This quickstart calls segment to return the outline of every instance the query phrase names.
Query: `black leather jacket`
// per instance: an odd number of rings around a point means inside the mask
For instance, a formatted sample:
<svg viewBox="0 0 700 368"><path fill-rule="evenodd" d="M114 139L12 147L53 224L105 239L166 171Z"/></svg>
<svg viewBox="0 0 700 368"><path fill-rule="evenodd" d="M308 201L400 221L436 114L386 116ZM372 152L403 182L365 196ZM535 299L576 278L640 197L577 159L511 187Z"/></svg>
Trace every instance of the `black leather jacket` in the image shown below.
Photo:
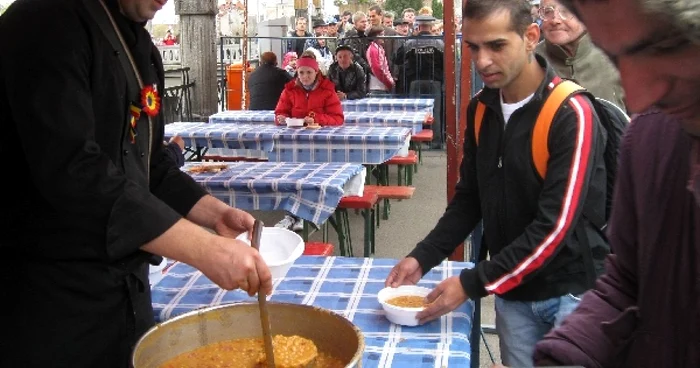
<svg viewBox="0 0 700 368"><path fill-rule="evenodd" d="M588 98L580 95L570 98L558 112L549 130L549 156L545 180L539 177L532 160L531 136L534 123L544 101L551 90L550 84L560 79L540 55L536 59L546 71L546 76L530 101L513 113L506 125L500 105L500 90L485 88L469 103L463 160L460 167L460 179L455 194L435 228L410 254L418 260L425 273L439 263L467 238L479 221L483 220L484 232L483 241L490 255L489 259L478 263L474 269L465 269L460 276L461 283L470 299L496 294L508 300L528 301L543 300L568 294L581 295L596 277L586 271L583 251L591 253L596 272L603 272L603 259L609 252L609 246L590 219L604 214L606 201L606 175L603 155L605 144L603 129ZM478 100L486 105L477 148L473 118Z"/></svg>
<svg viewBox="0 0 700 368"><path fill-rule="evenodd" d="M353 62L349 68L344 70L335 62L329 67L328 78L336 85L336 91L340 91L346 93L348 99L358 99L363 98L367 95L366 76L362 67L357 62Z"/></svg>

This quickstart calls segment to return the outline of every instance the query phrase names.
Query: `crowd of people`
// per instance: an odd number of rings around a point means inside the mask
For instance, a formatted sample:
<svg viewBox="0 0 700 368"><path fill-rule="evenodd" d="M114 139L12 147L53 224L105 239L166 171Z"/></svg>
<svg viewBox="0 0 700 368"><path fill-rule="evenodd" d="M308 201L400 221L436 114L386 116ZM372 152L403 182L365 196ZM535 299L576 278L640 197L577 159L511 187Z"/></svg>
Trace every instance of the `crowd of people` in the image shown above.
<svg viewBox="0 0 700 368"><path fill-rule="evenodd" d="M463 12L462 40L468 46L474 67L485 86L467 105L464 151L456 192L433 230L392 269L385 285L414 284L450 254L481 221L484 231L480 263L439 283L427 297L428 305L418 316L422 324L440 317L468 300L495 294L496 322L503 365L515 367L580 365L586 367L700 367L700 94L700 17L700 1L674 0L542 0L534 4L524 0L469 0ZM183 141L164 142L164 123L157 94L164 89L162 62L144 25L164 4L146 0L53 1L16 0L0 18L0 119L7 137L1 148L7 171L17 178L6 183L15 198L4 205L1 274L5 340L0 338L0 367L127 367L135 341L154 324L147 269L162 256L188 263L225 290L243 289L251 295L272 293L272 275L259 253L235 237L253 228L254 217L211 196L179 167ZM405 45L374 39L413 24L435 25L431 15L407 9L398 25L377 6L368 13L345 14L336 21L337 42L318 42L329 32L318 22L312 35L300 18L281 68L274 53L263 53L252 85L275 85L275 96L251 95L252 102L275 111L279 125L288 118L301 118L310 128L343 124L341 100L396 89L390 58ZM600 101L633 114L618 146L610 146L616 136ZM323 75L324 47L336 57ZM37 49L32 41L49 33L52 41Z"/></svg>

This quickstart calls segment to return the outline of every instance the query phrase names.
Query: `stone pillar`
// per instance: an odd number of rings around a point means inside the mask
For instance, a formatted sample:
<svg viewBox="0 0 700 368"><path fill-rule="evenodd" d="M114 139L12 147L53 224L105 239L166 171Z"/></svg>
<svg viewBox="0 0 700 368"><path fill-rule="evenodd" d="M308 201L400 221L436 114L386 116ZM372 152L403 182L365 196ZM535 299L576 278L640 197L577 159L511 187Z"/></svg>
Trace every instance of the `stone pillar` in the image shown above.
<svg viewBox="0 0 700 368"><path fill-rule="evenodd" d="M195 120L204 119L218 111L217 76L216 18L218 11L216 0L175 0L175 10L180 20L180 59L183 67L190 67L190 80L195 82L192 94L192 110Z"/></svg>

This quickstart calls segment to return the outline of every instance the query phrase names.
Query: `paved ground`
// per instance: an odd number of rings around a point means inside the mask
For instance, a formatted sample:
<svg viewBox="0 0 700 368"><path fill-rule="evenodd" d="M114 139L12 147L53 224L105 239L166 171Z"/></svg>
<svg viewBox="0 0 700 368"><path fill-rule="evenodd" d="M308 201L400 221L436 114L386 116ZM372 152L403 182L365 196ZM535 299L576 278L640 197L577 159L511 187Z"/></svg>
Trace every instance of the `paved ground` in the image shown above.
<svg viewBox="0 0 700 368"><path fill-rule="evenodd" d="M402 258L432 229L443 212L446 205L446 151L432 150L434 151L424 151L423 162L414 178L415 194L411 200L392 202L390 219L382 222L376 234L376 258ZM354 254L362 255L363 233L363 217L351 212L350 219L351 223ZM482 325L494 325L493 298L489 297L482 300ZM274 224L284 216L284 212L256 212L255 215L262 219L266 224ZM490 334L486 334L486 341L496 361L500 361L497 336ZM488 352L482 340L480 352L481 367L488 367L492 365ZM321 233L311 235L311 240L321 240ZM391 182L395 183L396 168L392 172ZM332 242L337 245L337 239L331 238ZM331 236L336 234L331 230Z"/></svg>

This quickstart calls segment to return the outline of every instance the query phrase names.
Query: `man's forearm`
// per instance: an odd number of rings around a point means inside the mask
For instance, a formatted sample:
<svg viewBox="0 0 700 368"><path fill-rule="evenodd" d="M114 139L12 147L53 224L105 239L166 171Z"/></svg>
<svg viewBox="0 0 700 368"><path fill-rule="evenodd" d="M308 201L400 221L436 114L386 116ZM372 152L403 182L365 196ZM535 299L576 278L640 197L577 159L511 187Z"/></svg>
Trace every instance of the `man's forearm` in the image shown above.
<svg viewBox="0 0 700 368"><path fill-rule="evenodd" d="M210 195L205 195L196 203L187 215L186 218L195 224L211 229L213 229L217 220L220 219L224 212L228 211L231 208L223 202Z"/></svg>
<svg viewBox="0 0 700 368"><path fill-rule="evenodd" d="M142 246L141 249L150 253L159 255L187 263L196 267L204 257L204 251L202 245L207 245L212 244L216 236L194 223L185 219L181 219L161 235Z"/></svg>

